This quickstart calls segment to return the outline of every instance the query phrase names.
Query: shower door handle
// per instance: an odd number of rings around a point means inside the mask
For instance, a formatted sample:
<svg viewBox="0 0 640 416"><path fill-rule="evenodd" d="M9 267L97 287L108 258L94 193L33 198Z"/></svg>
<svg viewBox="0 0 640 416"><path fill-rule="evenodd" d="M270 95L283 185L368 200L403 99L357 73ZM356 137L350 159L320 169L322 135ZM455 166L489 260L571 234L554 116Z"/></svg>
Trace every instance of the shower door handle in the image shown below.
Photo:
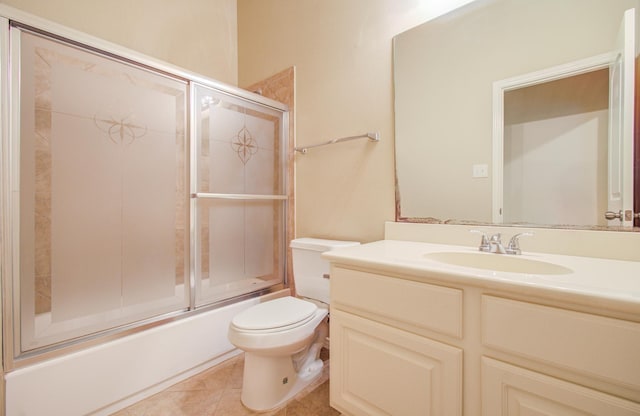
<svg viewBox="0 0 640 416"><path fill-rule="evenodd" d="M221 199L248 200L287 200L289 196L285 195L273 195L251 194L233 194L211 193L199 193L192 193L190 198Z"/></svg>

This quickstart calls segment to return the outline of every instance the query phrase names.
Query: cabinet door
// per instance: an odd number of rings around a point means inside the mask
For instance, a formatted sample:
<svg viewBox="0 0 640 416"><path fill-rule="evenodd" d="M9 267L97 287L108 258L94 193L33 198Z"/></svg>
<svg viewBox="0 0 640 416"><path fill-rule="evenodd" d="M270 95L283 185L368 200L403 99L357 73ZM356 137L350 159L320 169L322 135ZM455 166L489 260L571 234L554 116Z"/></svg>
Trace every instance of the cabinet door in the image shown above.
<svg viewBox="0 0 640 416"><path fill-rule="evenodd" d="M605 416L640 416L640 404L622 399L591 389L485 357L482 357L482 390L483 416L492 416L523 415L540 416L576 416L580 415Z"/></svg>
<svg viewBox="0 0 640 416"><path fill-rule="evenodd" d="M331 405L342 412L351 415L400 415L404 416L461 415L462 401L462 350L401 330L334 309L331 315Z"/></svg>

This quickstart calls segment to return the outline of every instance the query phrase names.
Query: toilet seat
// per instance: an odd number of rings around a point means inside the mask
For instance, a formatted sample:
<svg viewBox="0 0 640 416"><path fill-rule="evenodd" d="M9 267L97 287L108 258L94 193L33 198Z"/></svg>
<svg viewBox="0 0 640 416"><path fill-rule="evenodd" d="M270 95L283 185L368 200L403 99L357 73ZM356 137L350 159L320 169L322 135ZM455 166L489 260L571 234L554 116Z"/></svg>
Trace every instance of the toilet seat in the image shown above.
<svg viewBox="0 0 640 416"><path fill-rule="evenodd" d="M231 323L235 329L242 332L265 333L284 331L303 325L313 319L318 308L315 304L290 296L286 296L254 306L235 316Z"/></svg>
<svg viewBox="0 0 640 416"><path fill-rule="evenodd" d="M304 348L314 336L317 327L328 314L328 310L305 300L287 296L253 306L237 315L230 322L228 334L229 342L246 352L255 352L263 355L278 354L287 351L292 354L297 352ZM270 318L275 320L270 322Z"/></svg>

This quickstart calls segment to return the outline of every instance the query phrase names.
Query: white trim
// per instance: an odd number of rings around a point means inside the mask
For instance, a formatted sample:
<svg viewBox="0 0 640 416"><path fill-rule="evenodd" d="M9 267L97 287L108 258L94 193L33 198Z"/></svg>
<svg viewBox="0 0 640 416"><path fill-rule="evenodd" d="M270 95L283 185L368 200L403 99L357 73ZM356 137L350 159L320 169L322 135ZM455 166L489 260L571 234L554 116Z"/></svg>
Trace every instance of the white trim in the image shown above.
<svg viewBox="0 0 640 416"><path fill-rule="evenodd" d="M493 82L493 123L492 146L492 223L497 224L503 223L503 192L504 124L504 93L508 91L578 75L609 67L615 60L618 54L614 52L607 53L525 74Z"/></svg>
<svg viewBox="0 0 640 416"><path fill-rule="evenodd" d="M635 94L635 90L639 86L628 85L635 83L635 64L637 47L636 42L636 32L635 9L630 9L625 12L623 19L623 39L619 41L624 49L621 53L623 55L622 82L623 87L621 92L622 96L622 125L621 133L623 138L622 143L622 208L623 214L622 223L623 227L633 227L634 221L633 215L634 213L634 161L635 155L634 146L635 142L634 133L635 124L634 119L636 109L634 108ZM630 137L632 140L625 140Z"/></svg>

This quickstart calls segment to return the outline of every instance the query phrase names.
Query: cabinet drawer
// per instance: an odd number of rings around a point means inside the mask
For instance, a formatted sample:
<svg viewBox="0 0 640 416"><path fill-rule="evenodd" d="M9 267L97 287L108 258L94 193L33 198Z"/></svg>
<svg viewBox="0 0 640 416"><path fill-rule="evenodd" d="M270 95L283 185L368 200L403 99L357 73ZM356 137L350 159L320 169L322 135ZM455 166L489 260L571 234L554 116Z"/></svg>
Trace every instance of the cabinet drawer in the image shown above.
<svg viewBox="0 0 640 416"><path fill-rule="evenodd" d="M503 351L543 362L590 376L605 381L614 383L635 389L640 389L640 324L606 317L484 295L482 299L482 340L485 345Z"/></svg>
<svg viewBox="0 0 640 416"><path fill-rule="evenodd" d="M463 294L462 290L450 288L381 275L353 270L334 267L332 271L331 282L331 305L337 307L343 305L416 327L430 330L458 338L462 338L462 308Z"/></svg>

